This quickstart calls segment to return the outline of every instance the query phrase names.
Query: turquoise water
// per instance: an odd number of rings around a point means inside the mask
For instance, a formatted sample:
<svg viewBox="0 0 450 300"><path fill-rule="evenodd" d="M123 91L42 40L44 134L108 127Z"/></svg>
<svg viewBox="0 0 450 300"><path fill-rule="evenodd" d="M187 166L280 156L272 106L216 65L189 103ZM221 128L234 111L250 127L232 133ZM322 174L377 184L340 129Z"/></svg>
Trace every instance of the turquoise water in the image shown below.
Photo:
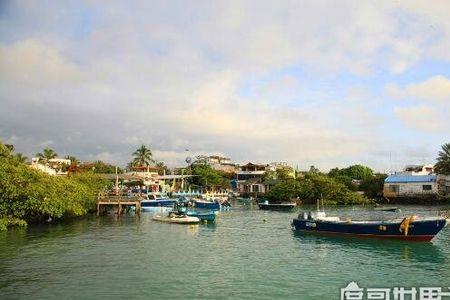
<svg viewBox="0 0 450 300"><path fill-rule="evenodd" d="M32 226L25 230L18 229L0 233L0 299L7 299L248 299L340 299L340 287L344 287L351 281L357 281L360 286L369 287L416 286L450 286L450 227L445 229L430 243L407 243L391 241L305 236L294 233L290 227L291 220L297 213L259 211L256 207L241 206L219 214L215 225L186 226L158 223L151 220L152 215L145 213L139 220L130 215L117 220L114 216L90 217L64 224L44 226ZM377 217L372 210L360 207L328 208L328 215ZM403 208L407 213L414 212L425 215L434 215L439 208L414 206Z"/></svg>

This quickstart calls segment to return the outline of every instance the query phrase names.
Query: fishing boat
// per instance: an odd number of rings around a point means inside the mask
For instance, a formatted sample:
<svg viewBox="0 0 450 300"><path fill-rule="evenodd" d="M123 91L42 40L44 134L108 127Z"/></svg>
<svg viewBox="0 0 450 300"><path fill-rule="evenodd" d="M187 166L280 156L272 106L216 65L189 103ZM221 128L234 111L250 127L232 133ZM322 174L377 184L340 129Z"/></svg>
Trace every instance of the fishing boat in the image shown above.
<svg viewBox="0 0 450 300"><path fill-rule="evenodd" d="M171 215L167 216L155 215L153 218L153 220L161 222L171 223L180 224L198 224L200 221L200 219L196 217L192 216L182 215Z"/></svg>
<svg viewBox="0 0 450 300"><path fill-rule="evenodd" d="M214 222L216 217L216 215L214 211L205 212L191 211L187 211L186 214L187 216L196 217L200 219L202 221Z"/></svg>
<svg viewBox="0 0 450 300"><path fill-rule="evenodd" d="M144 211L151 208L158 207L173 207L175 203L179 203L177 199L171 199L164 195L165 194L155 193L149 193L144 196L144 198L141 202L141 207Z"/></svg>
<svg viewBox="0 0 450 300"><path fill-rule="evenodd" d="M362 237L380 238L419 241L430 241L446 226L446 219L442 217L432 217L422 218L412 215L404 218L389 220L365 221L359 221L348 219L342 220L338 217L329 217L321 210L316 212L312 212L300 214L297 218L293 219L292 225L295 230L306 233L336 235L348 235Z"/></svg>
<svg viewBox="0 0 450 300"><path fill-rule="evenodd" d="M264 210L281 210L288 211L293 209L296 207L296 203L270 203L267 201L263 202L259 202L258 205L259 209Z"/></svg>

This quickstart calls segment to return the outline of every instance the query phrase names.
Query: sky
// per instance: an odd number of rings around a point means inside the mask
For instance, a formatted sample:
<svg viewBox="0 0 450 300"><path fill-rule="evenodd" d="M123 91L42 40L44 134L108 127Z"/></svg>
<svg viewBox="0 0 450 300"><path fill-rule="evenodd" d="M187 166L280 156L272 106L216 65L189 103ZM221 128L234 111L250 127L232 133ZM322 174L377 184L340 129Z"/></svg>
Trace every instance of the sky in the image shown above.
<svg viewBox="0 0 450 300"><path fill-rule="evenodd" d="M185 165L185 157L206 154L224 155L239 163L282 161L306 170L312 164L322 170L361 163L381 172L398 170L407 164L434 163L441 145L450 141L450 1L118 1L16 1L0 0L0 139L30 157L48 145L61 156L74 155L87 162L98 159L125 166L131 159L131 153L141 144L149 145L156 159L172 167Z"/></svg>

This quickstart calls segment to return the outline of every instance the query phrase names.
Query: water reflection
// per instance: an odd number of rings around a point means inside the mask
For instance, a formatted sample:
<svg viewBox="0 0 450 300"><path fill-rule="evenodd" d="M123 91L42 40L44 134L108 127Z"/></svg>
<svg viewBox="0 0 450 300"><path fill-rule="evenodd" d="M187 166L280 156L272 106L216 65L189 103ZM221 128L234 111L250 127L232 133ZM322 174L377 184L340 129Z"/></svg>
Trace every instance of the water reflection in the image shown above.
<svg viewBox="0 0 450 300"><path fill-rule="evenodd" d="M343 252L363 252L368 255L389 259L398 259L420 263L424 262L428 263L443 264L447 262L445 254L440 247L430 242L415 242L362 238L346 236L323 236L311 234L304 234L293 230L293 237L302 247L309 246L316 248L322 246L327 249L336 253Z"/></svg>

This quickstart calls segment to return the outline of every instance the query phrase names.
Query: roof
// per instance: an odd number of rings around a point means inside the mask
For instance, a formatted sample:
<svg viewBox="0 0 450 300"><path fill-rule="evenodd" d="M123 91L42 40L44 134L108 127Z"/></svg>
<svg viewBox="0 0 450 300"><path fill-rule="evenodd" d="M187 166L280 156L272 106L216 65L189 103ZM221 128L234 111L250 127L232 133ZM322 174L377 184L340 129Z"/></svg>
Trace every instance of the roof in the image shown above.
<svg viewBox="0 0 450 300"><path fill-rule="evenodd" d="M401 176L395 175L391 175L385 179L385 183L403 183L424 182L436 182L436 175L399 175Z"/></svg>

